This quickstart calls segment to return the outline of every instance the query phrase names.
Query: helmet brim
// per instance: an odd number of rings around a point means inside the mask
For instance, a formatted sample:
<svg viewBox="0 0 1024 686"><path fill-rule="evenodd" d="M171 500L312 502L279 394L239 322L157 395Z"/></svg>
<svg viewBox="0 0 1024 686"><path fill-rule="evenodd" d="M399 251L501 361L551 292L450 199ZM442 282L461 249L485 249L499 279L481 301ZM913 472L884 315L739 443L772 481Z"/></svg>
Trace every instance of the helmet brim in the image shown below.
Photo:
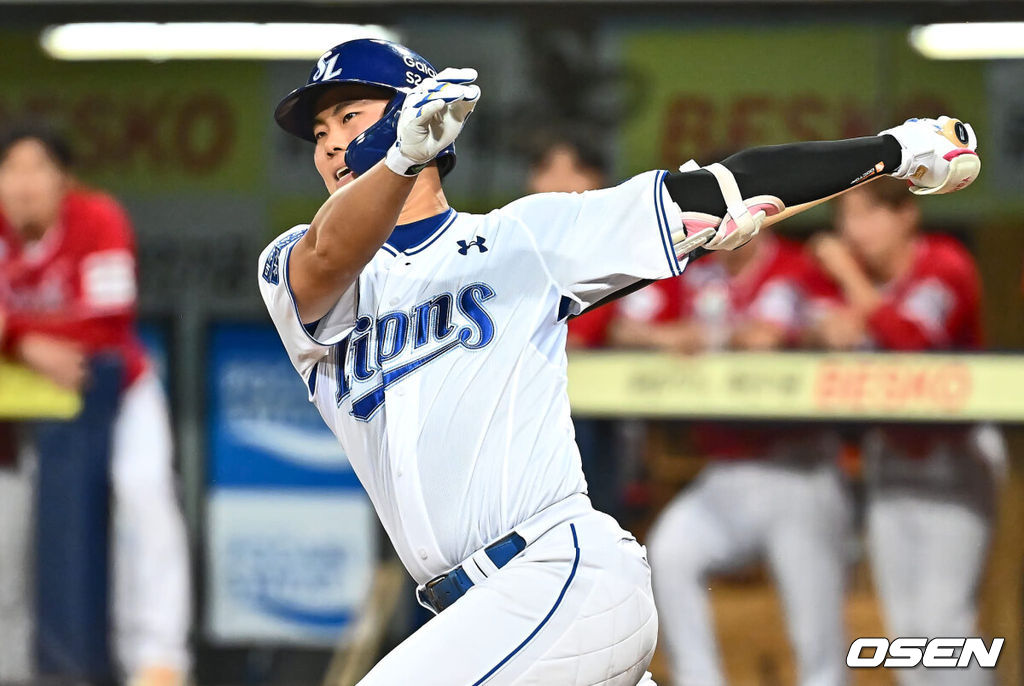
<svg viewBox="0 0 1024 686"><path fill-rule="evenodd" d="M390 92L392 99L397 92L394 88L384 84L354 79L343 81L330 81L305 85L291 92L280 101L275 110L274 117L279 126L288 133L311 142L316 142L313 133L314 104L323 94L329 90L350 85L361 85L375 87Z"/></svg>

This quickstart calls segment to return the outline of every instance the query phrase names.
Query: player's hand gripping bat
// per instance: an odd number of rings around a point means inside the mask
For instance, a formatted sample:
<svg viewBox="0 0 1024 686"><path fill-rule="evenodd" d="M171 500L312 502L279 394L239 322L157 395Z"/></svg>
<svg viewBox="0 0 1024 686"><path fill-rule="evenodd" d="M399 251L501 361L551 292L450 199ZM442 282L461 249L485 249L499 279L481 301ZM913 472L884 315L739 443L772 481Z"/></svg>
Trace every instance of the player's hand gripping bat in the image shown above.
<svg viewBox="0 0 1024 686"><path fill-rule="evenodd" d="M948 193L963 189L975 180L980 172L981 164L977 151L977 138L971 126L958 120L943 116L937 119L914 119L880 133L894 136L901 145L903 155L900 167L890 175L908 181L911 192L921 195ZM880 168L873 175L852 184L846 189L826 197L786 208L778 198L767 196L745 199L741 197L730 172L719 164L704 167L718 178L729 210L723 219L697 213L682 212L685 227L672 235L677 254L680 258L702 247L709 250L734 249L746 243L763 227L769 227L785 219L817 206L882 176ZM701 168L691 160L679 170L691 171Z"/></svg>

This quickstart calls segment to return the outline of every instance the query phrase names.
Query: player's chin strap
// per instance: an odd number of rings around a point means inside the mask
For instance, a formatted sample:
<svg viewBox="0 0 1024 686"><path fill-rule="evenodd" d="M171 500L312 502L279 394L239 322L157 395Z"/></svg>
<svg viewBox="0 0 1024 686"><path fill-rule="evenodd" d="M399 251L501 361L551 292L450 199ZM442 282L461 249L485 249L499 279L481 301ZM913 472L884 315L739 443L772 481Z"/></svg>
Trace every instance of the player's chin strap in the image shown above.
<svg viewBox="0 0 1024 686"><path fill-rule="evenodd" d="M765 218L783 212L785 204L776 196L762 195L747 199L743 198L731 170L716 162L702 168L695 160L690 160L679 168L680 172L690 172L704 169L716 177L726 205L726 212L724 218L698 212L679 212L684 228L672 234L673 243L677 256L681 258L700 248L707 250L733 250L745 244L757 234Z"/></svg>

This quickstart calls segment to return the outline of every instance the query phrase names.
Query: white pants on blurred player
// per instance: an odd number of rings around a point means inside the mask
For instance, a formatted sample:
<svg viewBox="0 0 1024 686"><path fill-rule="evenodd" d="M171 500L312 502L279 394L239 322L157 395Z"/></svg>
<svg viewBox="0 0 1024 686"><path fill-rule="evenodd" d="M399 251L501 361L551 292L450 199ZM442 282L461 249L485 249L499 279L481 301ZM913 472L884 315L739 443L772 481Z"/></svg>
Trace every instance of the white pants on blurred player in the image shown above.
<svg viewBox="0 0 1024 686"><path fill-rule="evenodd" d="M172 438L164 393L156 376L148 372L124 392L113 430L111 474L114 502L113 573L113 648L122 670L129 676L144 667L159 665L185 672L190 667L186 641L190 619L189 559L183 521L174 490L172 466ZM17 469L0 472L0 682L28 680L32 675L32 640L33 630L31 541L35 459L31 450L23 450Z"/></svg>
<svg viewBox="0 0 1024 686"><path fill-rule="evenodd" d="M786 615L789 636L795 654L800 686L835 686L845 682L845 655L849 644L845 640L843 608L851 509L843 482L835 466L820 461L816 466L793 466L773 460L714 462L703 470L693 485L678 495L660 515L648 539L656 600L676 686L721 686L727 683L723 674L710 605L708 576L764 559L773 574Z"/></svg>
<svg viewBox="0 0 1024 686"><path fill-rule="evenodd" d="M358 686L394 686L401 683L422 686L478 685L595 686L655 686L646 670L656 644L658 623L650 586L650 572L643 548L609 516L593 510L585 496L577 495L578 511L549 529L508 564L484 579L381 660Z"/></svg>
<svg viewBox="0 0 1024 686"><path fill-rule="evenodd" d="M33 594L32 581L33 576L31 523L34 519L33 493L35 458L22 449L17 465L9 469L0 469L0 683L28 681L33 675L32 652L32 639L34 632Z"/></svg>
<svg viewBox="0 0 1024 686"><path fill-rule="evenodd" d="M997 483L1007 461L1002 437L992 425L973 428L963 444L944 443L926 458L910 458L887 446L879 433L868 438L865 447L866 480L868 485L868 541L875 583L883 605L888 637L977 637L977 596L989 549ZM980 686L993 683L993 675L972 661L970 668L945 670L903 669L893 670L901 686Z"/></svg>
<svg viewBox="0 0 1024 686"><path fill-rule="evenodd" d="M173 468L173 441L165 395L156 374L148 371L125 391L114 425L111 472L113 497L114 647L121 668L130 675L147 666L162 666L185 672L189 667L187 644L191 604L189 558L184 523L176 495Z"/></svg>

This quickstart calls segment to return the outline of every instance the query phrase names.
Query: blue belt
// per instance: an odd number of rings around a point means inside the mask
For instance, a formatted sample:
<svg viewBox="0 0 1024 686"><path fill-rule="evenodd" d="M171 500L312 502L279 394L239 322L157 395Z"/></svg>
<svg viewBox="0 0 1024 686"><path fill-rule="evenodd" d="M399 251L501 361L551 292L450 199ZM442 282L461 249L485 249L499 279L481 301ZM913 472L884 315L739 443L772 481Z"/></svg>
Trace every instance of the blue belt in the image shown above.
<svg viewBox="0 0 1024 686"><path fill-rule="evenodd" d="M439 613L454 603L466 593L474 584L461 565L446 574L437 577L426 583L422 591L418 591L419 599ZM485 548L485 554L497 568L501 568L526 548L526 541L518 534L513 532Z"/></svg>

